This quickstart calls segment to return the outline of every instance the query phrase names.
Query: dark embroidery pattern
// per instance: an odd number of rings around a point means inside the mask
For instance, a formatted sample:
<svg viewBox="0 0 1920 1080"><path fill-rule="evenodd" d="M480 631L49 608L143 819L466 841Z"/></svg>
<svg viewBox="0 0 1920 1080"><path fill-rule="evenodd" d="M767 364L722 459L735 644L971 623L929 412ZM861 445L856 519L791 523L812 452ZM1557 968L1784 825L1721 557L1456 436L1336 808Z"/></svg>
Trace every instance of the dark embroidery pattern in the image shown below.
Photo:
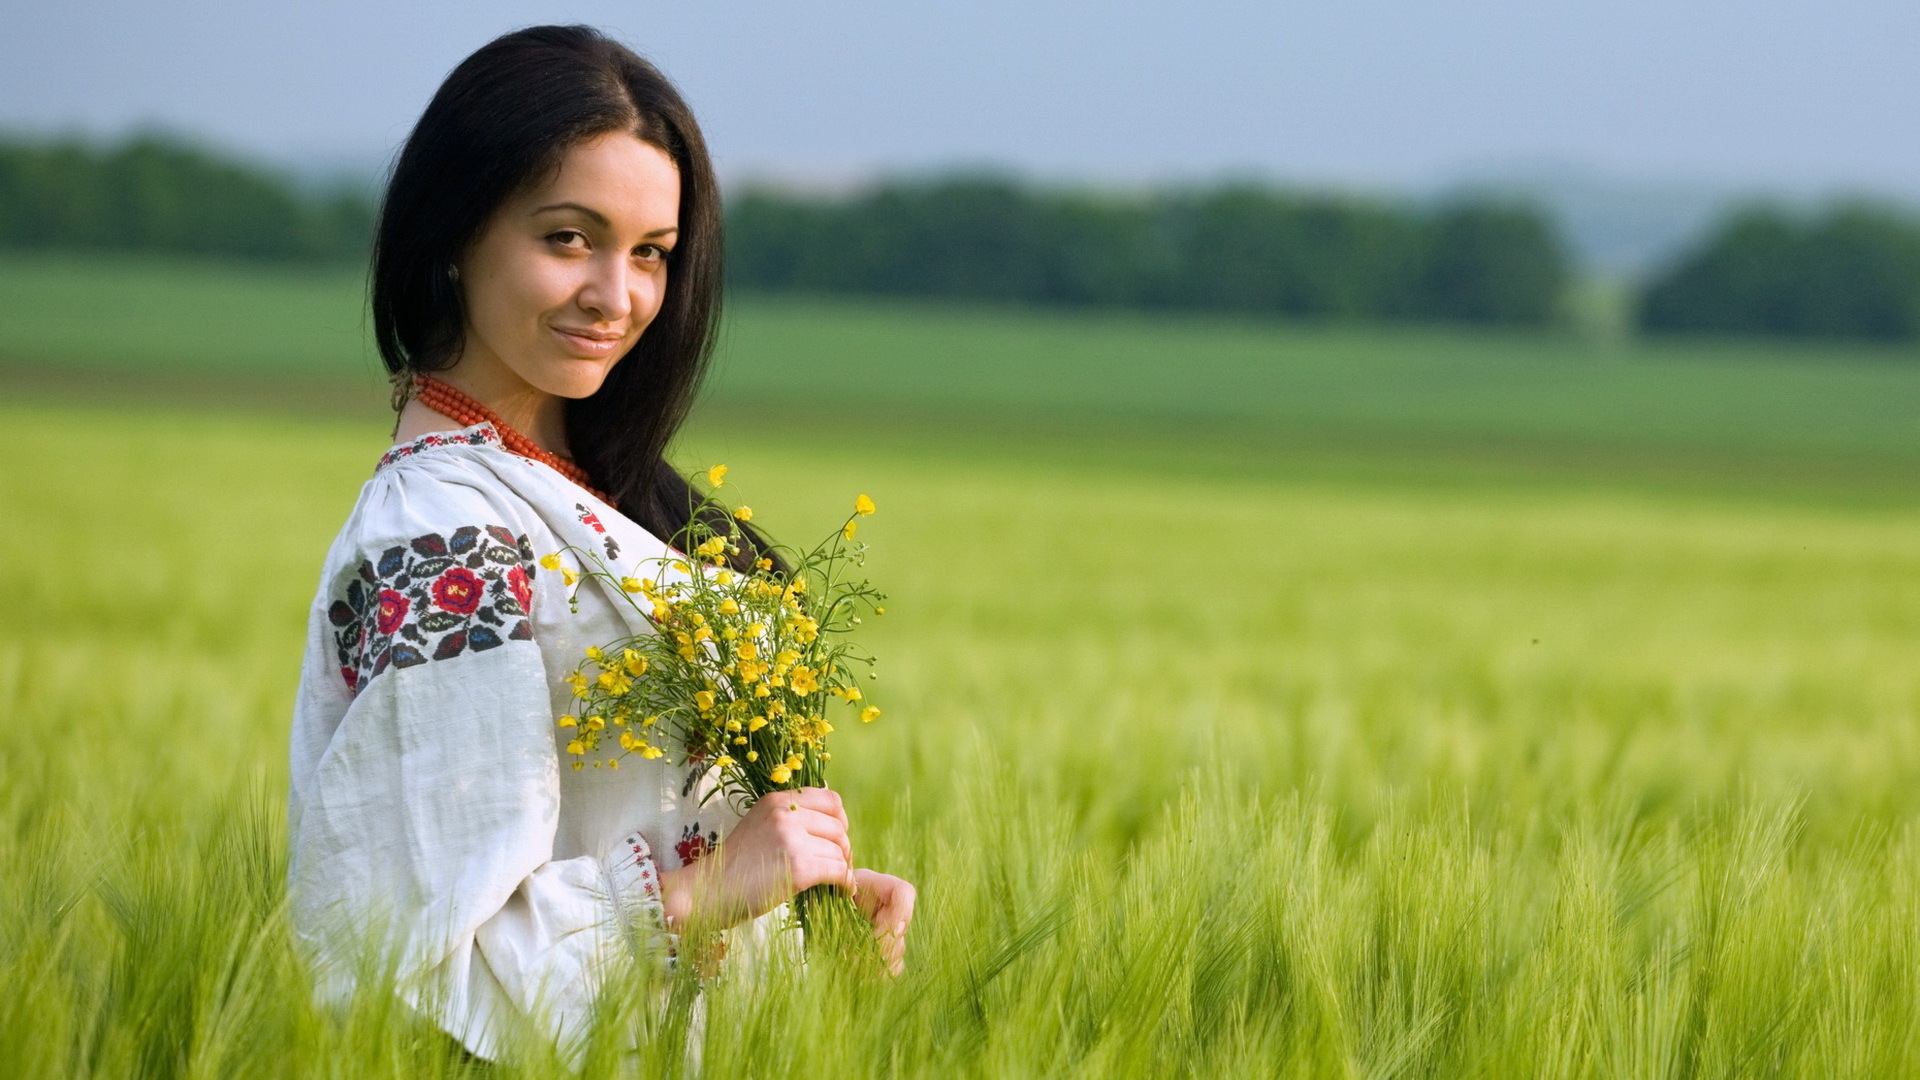
<svg viewBox="0 0 1920 1080"><path fill-rule="evenodd" d="M579 515L579 520L601 536L608 559L617 559L620 550L617 543L595 514L585 505L576 503L575 508Z"/></svg>
<svg viewBox="0 0 1920 1080"><path fill-rule="evenodd" d="M444 446L462 446L501 445L501 439L496 430L490 423L484 423L472 429L453 432L435 432L424 435L406 444L394 447L382 456L376 466L376 470L422 451Z"/></svg>
<svg viewBox="0 0 1920 1080"><path fill-rule="evenodd" d="M511 640L531 640L530 614L535 566L529 540L498 526L465 526L446 536L433 532L385 550L377 561L363 561L356 575L328 608L341 675L350 691L356 693L390 666L402 668L495 648Z"/></svg>

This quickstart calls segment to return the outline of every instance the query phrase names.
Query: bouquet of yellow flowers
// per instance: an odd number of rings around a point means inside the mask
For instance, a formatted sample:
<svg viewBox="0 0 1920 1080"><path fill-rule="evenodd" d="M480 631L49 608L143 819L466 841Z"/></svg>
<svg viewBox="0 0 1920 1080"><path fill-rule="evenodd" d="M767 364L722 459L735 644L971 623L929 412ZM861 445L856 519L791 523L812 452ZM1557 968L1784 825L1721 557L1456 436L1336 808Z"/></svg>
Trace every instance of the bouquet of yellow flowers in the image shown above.
<svg viewBox="0 0 1920 1080"><path fill-rule="evenodd" d="M618 768L627 756L718 767L720 791L742 812L770 791L823 785L833 701L851 709L863 723L875 720L882 710L866 702L857 677L875 661L849 639L865 611L884 615L884 595L848 571L865 563L866 544L855 540L859 518L875 513L873 500L861 493L843 525L806 553L780 547L762 552L747 546L741 525L753 516L749 506L728 507L717 497L728 467L718 464L707 473L711 491L697 507L675 553L658 558L651 577L617 576L590 551L569 547L541 558L544 568L561 571L570 587L589 577L601 578L645 616L656 631L587 649L582 663L567 678L578 704L557 723L571 732L572 767ZM748 571L735 570L743 548L758 556ZM794 907L804 928L811 897L802 894ZM565 566L563 555L573 555L580 569Z"/></svg>

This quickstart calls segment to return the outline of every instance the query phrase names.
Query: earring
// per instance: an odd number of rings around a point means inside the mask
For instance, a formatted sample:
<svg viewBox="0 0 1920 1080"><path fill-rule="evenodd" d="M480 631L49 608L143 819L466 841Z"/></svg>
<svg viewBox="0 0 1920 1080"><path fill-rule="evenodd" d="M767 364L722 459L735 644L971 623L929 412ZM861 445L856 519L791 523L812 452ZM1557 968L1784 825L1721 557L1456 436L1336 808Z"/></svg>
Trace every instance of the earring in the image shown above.
<svg viewBox="0 0 1920 1080"><path fill-rule="evenodd" d="M459 279L459 271L457 265L449 264L446 269L446 274L449 280L456 281Z"/></svg>

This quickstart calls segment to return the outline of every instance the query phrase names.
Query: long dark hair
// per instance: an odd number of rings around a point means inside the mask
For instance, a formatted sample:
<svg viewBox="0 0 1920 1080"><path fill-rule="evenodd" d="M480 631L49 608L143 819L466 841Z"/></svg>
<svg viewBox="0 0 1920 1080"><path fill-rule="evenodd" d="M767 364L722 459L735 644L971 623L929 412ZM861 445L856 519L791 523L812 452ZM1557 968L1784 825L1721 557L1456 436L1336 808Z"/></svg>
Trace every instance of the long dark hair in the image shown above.
<svg viewBox="0 0 1920 1080"><path fill-rule="evenodd" d="M447 76L417 122L392 169L380 213L371 271L371 307L377 346L398 386L416 373L444 370L462 353L467 315L460 290L447 272L506 199L556 170L569 147L612 131L626 132L663 150L677 165L680 182L679 234L660 311L595 394L565 403L566 436L578 462L626 515L664 540L681 537L703 496L664 460L666 447L688 413L712 350L721 302L722 219L718 184L699 128L684 99L656 67L590 26L536 26L504 34L470 55ZM734 560L740 570L770 547L756 530L741 525L749 541ZM710 512L701 517L724 531L723 513Z"/></svg>

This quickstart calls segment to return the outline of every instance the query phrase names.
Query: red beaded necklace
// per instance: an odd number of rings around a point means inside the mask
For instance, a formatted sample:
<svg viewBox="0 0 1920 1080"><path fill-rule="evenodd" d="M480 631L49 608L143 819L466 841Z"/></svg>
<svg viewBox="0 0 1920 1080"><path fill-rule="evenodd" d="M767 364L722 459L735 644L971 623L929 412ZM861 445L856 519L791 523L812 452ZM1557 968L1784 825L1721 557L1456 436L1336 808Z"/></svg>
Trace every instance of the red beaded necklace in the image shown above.
<svg viewBox="0 0 1920 1080"><path fill-rule="evenodd" d="M501 438L504 448L515 454L542 462L605 502L611 503L609 496L591 485L587 472L578 465L541 447L504 422L497 414L451 385L429 375L416 375L413 380L414 396L424 405L464 426L486 423L492 424Z"/></svg>

